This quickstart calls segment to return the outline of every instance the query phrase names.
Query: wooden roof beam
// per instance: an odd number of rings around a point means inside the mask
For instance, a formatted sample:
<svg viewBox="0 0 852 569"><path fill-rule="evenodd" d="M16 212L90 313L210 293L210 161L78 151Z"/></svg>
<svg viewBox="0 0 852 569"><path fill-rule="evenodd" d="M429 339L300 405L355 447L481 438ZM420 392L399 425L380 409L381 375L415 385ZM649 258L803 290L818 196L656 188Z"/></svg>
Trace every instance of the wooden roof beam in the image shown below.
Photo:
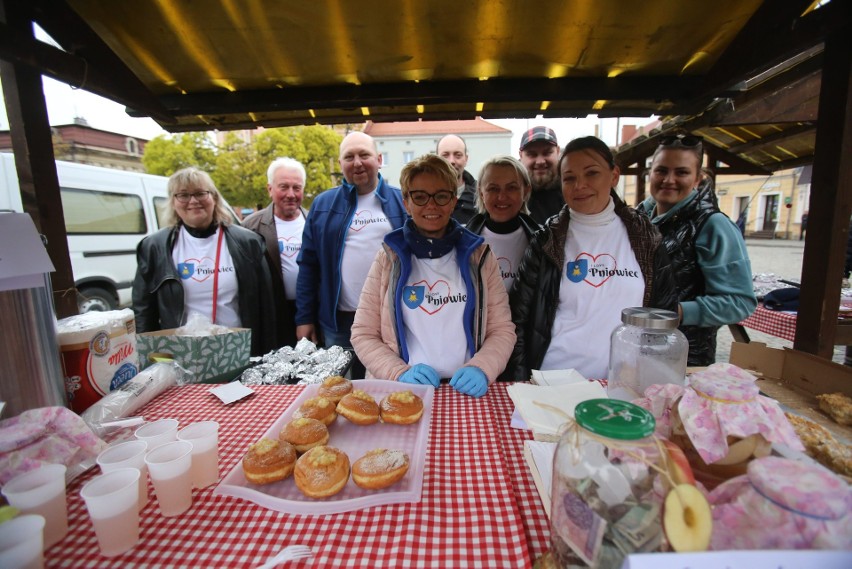
<svg viewBox="0 0 852 569"><path fill-rule="evenodd" d="M158 100L154 95L65 1L29 0L25 2L7 3L7 11L12 4L30 19L44 29L65 51L56 48L20 33L5 29L0 32L0 41L5 59L35 67L43 74L126 105L134 107L163 124L175 123L175 119Z"/></svg>
<svg viewBox="0 0 852 569"><path fill-rule="evenodd" d="M179 95L163 95L159 99L167 110L176 116L189 115L227 115L252 112L294 111L312 109L354 108L380 106L428 105L451 103L548 101L641 100L659 101L661 109L667 109L670 105L678 109L678 101L686 98L699 82L700 78L670 77L617 77L613 78L532 78L476 80L405 82L377 84L330 86L310 86L240 92L215 92ZM131 116L141 116L141 113L130 111Z"/></svg>
<svg viewBox="0 0 852 569"><path fill-rule="evenodd" d="M771 145L775 145L791 138L815 130L815 125L808 123L799 124L775 133L763 136L757 139L731 147L729 150L739 154Z"/></svg>
<svg viewBox="0 0 852 569"><path fill-rule="evenodd" d="M764 2L730 44L705 77L703 91L696 94L696 101L706 101L719 96L732 94L726 92L739 83L752 78L778 65L800 53L824 41L829 33L849 24L850 18L850 2L831 2L801 17L802 13L812 4L812 0L792 0L787 2Z"/></svg>

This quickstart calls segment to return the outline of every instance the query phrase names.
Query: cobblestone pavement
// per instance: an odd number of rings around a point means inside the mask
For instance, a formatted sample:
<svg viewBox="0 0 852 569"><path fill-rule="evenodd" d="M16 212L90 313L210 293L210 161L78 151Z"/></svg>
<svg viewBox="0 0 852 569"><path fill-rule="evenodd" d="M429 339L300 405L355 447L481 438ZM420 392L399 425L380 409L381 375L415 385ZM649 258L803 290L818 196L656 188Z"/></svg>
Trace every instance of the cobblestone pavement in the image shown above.
<svg viewBox="0 0 852 569"><path fill-rule="evenodd" d="M761 240L747 239L746 243L752 267L752 274L767 273L773 273L779 278L800 280L801 274L804 244L800 241L782 240ZM733 339L726 325L718 332L716 362L728 362L730 358L730 347ZM751 329L747 329L750 339L774 348L792 347L792 342ZM844 360L845 350L844 346L836 346L834 353L833 361L841 364Z"/></svg>

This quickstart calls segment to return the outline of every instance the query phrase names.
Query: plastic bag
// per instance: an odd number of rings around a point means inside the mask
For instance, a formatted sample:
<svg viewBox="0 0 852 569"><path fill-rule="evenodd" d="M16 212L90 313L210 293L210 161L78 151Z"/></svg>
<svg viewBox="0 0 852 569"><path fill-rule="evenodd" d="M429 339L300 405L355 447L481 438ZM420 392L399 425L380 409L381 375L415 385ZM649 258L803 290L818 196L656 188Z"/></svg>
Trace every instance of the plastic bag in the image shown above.
<svg viewBox="0 0 852 569"><path fill-rule="evenodd" d="M208 317L198 312L192 311L189 315L186 324L176 329L175 334L181 336L204 336L224 334L229 333L230 329L227 327L212 323Z"/></svg>
<svg viewBox="0 0 852 569"><path fill-rule="evenodd" d="M184 381L184 374L191 374L172 361L153 364L138 374L119 388L106 395L99 401L87 409L81 416L94 432L102 436L107 430L104 423L129 416L170 387L176 385L182 385Z"/></svg>

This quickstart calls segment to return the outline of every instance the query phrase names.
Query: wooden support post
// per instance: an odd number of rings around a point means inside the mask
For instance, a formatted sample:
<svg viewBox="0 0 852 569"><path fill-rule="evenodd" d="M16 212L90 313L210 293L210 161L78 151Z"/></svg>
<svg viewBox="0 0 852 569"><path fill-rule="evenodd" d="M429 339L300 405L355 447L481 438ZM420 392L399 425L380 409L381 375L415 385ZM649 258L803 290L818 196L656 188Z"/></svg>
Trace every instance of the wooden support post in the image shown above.
<svg viewBox="0 0 852 569"><path fill-rule="evenodd" d="M0 60L0 72L15 161L19 182L24 212L31 215L38 230L47 239L47 250L56 270L51 275L55 310L59 318L77 314L77 298L67 243L63 211L53 151L51 133L42 86L41 75L32 69ZM0 0L0 20L11 28L32 35L32 24L20 2Z"/></svg>
<svg viewBox="0 0 852 569"><path fill-rule="evenodd" d="M833 352L840 295L852 206L852 164L848 161L852 153L852 43L849 30L839 30L826 39L813 167L812 189L809 208L809 216L802 271L800 304L794 348L830 359Z"/></svg>

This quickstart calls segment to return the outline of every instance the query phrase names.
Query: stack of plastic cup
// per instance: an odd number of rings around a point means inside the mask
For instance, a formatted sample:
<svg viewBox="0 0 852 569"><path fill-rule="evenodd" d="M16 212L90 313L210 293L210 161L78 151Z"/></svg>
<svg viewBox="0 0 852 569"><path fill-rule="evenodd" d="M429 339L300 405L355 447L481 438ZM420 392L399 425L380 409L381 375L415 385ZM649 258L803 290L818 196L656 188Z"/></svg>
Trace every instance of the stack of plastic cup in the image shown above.
<svg viewBox="0 0 852 569"><path fill-rule="evenodd" d="M145 461L148 467L149 474L153 483L161 513L165 517L176 516L188 510L192 504L192 483L191 476L192 454L192 443L185 441L172 441L146 453Z"/></svg>
<svg viewBox="0 0 852 569"><path fill-rule="evenodd" d="M8 481L2 489L2 493L10 504L25 514L35 514L44 517L46 522L44 530L44 548L46 549L64 538L68 531L65 480L66 466L58 464L49 464L21 474Z"/></svg>
<svg viewBox="0 0 852 569"><path fill-rule="evenodd" d="M103 555L109 557L120 555L135 546L139 539L138 487L141 472L135 468L120 468L94 478L85 484L80 493L84 500L95 530L100 550Z"/></svg>
<svg viewBox="0 0 852 569"><path fill-rule="evenodd" d="M0 524L0 567L7 569L41 569L43 565L43 532L45 524L45 518L39 515L23 515Z"/></svg>
<svg viewBox="0 0 852 569"><path fill-rule="evenodd" d="M146 441L140 440L135 440L118 444L103 450L96 460L104 474L120 468L135 468L140 471L138 508L140 512L148 502L148 479L147 468L144 459L148 446Z"/></svg>
<svg viewBox="0 0 852 569"><path fill-rule="evenodd" d="M218 423L214 421L204 421L194 423L180 430L177 435L178 439L191 442L193 446L192 455L192 477L193 485L197 488L204 488L218 482L219 476L218 453Z"/></svg>
<svg viewBox="0 0 852 569"><path fill-rule="evenodd" d="M176 436L178 427L178 421L174 419L161 419L146 424L136 429L135 434L136 439L147 441L149 451L154 449L163 444L176 440Z"/></svg>

